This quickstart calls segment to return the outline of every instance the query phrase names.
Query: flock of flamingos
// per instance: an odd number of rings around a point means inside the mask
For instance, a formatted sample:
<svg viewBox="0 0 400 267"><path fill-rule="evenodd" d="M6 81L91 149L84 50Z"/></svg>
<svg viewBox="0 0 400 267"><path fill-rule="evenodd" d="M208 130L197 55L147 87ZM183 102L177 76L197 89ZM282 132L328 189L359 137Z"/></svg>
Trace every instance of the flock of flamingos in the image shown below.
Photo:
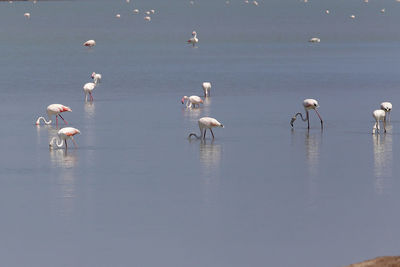
<svg viewBox="0 0 400 267"><path fill-rule="evenodd" d="M66 120L62 117L61 113L72 111L70 107L60 104L51 104L46 108L47 118L40 116L36 121L36 125L40 125L42 121L47 125L52 124L52 116L55 116L56 122L56 127L58 127L58 116L63 120L65 124L68 124ZM77 146L73 136L81 133L78 129L71 127L64 127L57 132L58 138L54 137L51 140L49 145L51 149L56 146L61 149L65 143L66 150L67 148L67 140L69 139L73 142L75 147ZM201 117L198 121L200 132L199 136L195 133L190 133L188 138L195 137L195 138L204 140L206 136L206 131L209 130L214 140L215 137L212 128L219 127L224 128L223 124L214 118L208 117ZM372 133L380 133L380 122L383 123L384 132L386 132L386 122L392 109L392 104L389 102L382 102L379 109L375 110L372 114L375 121L373 128ZM300 117L302 121L307 122L307 128L310 129L309 111L314 110L320 120L322 130L323 126L323 120L317 110L319 106L318 101L314 99L305 99L303 102L303 106L305 110L305 116L300 112L296 113L291 119L290 124L292 128L298 116ZM86 83L83 87L83 89L85 96L85 102L90 101L94 101L92 93L95 88L101 81L102 75L98 73L93 72L91 76L93 82ZM203 99L195 95L189 96L184 96L181 101L183 105L186 100L186 107L189 109L199 107L203 103ZM211 82L205 82L202 84L204 92L204 98L210 97L211 86ZM197 36L197 32L193 30L192 37L186 42L194 47L195 47L199 40ZM86 47L92 47L96 45L95 40L89 40L82 44ZM321 41L319 38L315 37L309 40L309 42L318 43ZM155 10L145 11L145 15L155 14ZM24 16L29 19L30 17L30 13L25 13ZM146 16L144 20L151 21L150 17ZM253 1L254 5L258 6L258 1ZM135 9L133 13L138 14L139 10ZM120 14L116 14L116 18L120 18ZM329 14L330 10L326 10L325 13ZM384 13L386 9L382 9L381 12ZM190 0L191 5L195 3ZM354 19L354 15L349 16ZM249 0L244 2L248 4ZM308 2L308 0L304 0L304 2ZM368 2L368 0L364 0L364 2ZM130 0L125 0L129 3Z"/></svg>

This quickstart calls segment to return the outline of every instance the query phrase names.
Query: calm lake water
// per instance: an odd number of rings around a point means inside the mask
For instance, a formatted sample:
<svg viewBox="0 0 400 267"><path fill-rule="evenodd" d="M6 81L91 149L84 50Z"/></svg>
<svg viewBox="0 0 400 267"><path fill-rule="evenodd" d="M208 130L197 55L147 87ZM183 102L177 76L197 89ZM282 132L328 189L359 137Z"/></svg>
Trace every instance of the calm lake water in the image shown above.
<svg viewBox="0 0 400 267"><path fill-rule="evenodd" d="M239 1L197 1L191 6L188 1L133 0L128 4L124 1L61 1L0 3L0 120L2 124L0 143L0 260L1 266L206 266L210 267L257 266L341 266L377 256L398 254L400 245L400 183L399 179L400 133L399 104L400 64L399 42L400 3L386 0L366 4L360 1L261 1L259 7ZM34 122L52 102L71 106L73 111L63 117L82 132L76 138L78 149L49 150L48 143L58 130L53 126L35 126ZM291 116L302 109L303 98L317 98L326 129L320 130L318 118L312 112L311 129L307 131L306 124L298 120L293 131L289 124ZM373 120L371 114L383 100L394 103L391 122L386 135L371 135ZM226 126L215 130L216 139L188 141L187 134L198 130L197 121L202 116L215 117ZM179 102L183 95L202 95L202 81L212 81L212 95L200 109L188 110ZM84 103L83 85L88 82L93 71L103 73L102 83L94 90L94 103ZM197 48L192 48L185 43L195 29L200 40ZM142 11L156 9L151 22L144 22ZM88 50L81 45L88 39L96 39L97 46ZM311 44L307 42L312 36L321 38L321 44ZM139 8L142 14L132 15L133 8ZM25 12L32 13L29 20L22 17Z"/></svg>

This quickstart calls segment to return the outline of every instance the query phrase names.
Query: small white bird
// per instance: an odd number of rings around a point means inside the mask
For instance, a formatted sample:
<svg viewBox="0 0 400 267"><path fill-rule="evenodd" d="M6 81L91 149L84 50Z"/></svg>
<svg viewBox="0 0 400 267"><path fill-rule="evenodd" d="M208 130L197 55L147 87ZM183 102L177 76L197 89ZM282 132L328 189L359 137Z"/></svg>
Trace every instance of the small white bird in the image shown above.
<svg viewBox="0 0 400 267"><path fill-rule="evenodd" d="M386 114L384 110L378 109L380 110L375 110L372 114L376 122L375 123L373 127L372 134L376 133L374 132L380 133L380 127L379 122L382 121L383 121L384 131L386 134L386 120L385 118Z"/></svg>
<svg viewBox="0 0 400 267"><path fill-rule="evenodd" d="M138 14L139 13L139 9L134 9L133 12L134 14Z"/></svg>
<svg viewBox="0 0 400 267"><path fill-rule="evenodd" d="M149 11L153 14L155 14L155 10L153 9L152 9Z"/></svg>
<svg viewBox="0 0 400 267"><path fill-rule="evenodd" d="M321 128L323 128L323 121L320 115L317 110L317 109L319 106L317 100L313 99L305 99L303 102L303 106L305 109L306 114L306 118L304 118L301 112L296 113L292 118L290 122L291 126L294 127L294 125L293 124L299 114L302 120L303 121L307 121L308 125L308 129L310 129L309 118L309 110L314 110L318 116L320 120L321 124Z"/></svg>
<svg viewBox="0 0 400 267"><path fill-rule="evenodd" d="M151 17L150 16L146 16L145 15L144 20L149 21L151 21Z"/></svg>
<svg viewBox="0 0 400 267"><path fill-rule="evenodd" d="M188 43L193 45L194 48L195 46L199 41L197 37L197 35L196 31L193 31L192 34L192 38L191 38L187 41Z"/></svg>
<svg viewBox="0 0 400 267"><path fill-rule="evenodd" d="M381 13L385 13L385 9L384 8L380 10Z"/></svg>
<svg viewBox="0 0 400 267"><path fill-rule="evenodd" d="M29 14L31 13L26 12L28 13L24 13L24 17L28 19L29 19L31 15Z"/></svg>
<svg viewBox="0 0 400 267"><path fill-rule="evenodd" d="M202 105L203 101L199 96L191 95L193 96L187 97L189 96L185 96L181 99L181 103L184 104L185 100L187 100L186 107L189 108L193 107L194 108L196 107L196 103L197 104L199 108L201 103Z"/></svg>
<svg viewBox="0 0 400 267"><path fill-rule="evenodd" d="M91 75L91 77L94 81L95 84L97 84L101 82L102 76L101 74L93 72Z"/></svg>
<svg viewBox="0 0 400 267"><path fill-rule="evenodd" d="M150 15L152 13L150 11L146 11L145 13L146 15Z"/></svg>
<svg viewBox="0 0 400 267"><path fill-rule="evenodd" d="M39 117L36 121L35 125L39 125L41 120L43 120L46 125L47 125L51 124L52 120L51 120L53 115L55 115L56 119L56 126L58 126L58 116L66 123L64 124L68 124L61 115L60 113L65 112L72 112L71 108L68 107L61 104L52 104L47 107L46 112L48 117L48 121L43 117Z"/></svg>
<svg viewBox="0 0 400 267"><path fill-rule="evenodd" d="M87 102L87 98L89 94L90 97L90 101L94 101L93 100L92 92L96 86L96 83L86 83L83 87L83 88L85 95L85 102Z"/></svg>
<svg viewBox="0 0 400 267"><path fill-rule="evenodd" d="M95 40L89 40L85 42L84 43L83 45L87 47L92 47L96 45L96 44Z"/></svg>
<svg viewBox="0 0 400 267"><path fill-rule="evenodd" d="M63 145L63 140L64 142L66 150L67 148L67 140L70 139L73 141L75 148L77 145L75 141L74 142L73 136L77 134L80 134L80 131L78 129L71 127L67 127L60 129L57 134L59 139L58 141L56 137L54 137L52 138L49 144L49 148L53 148L54 144L54 141L56 141L55 144L58 148L61 148Z"/></svg>
<svg viewBox="0 0 400 267"><path fill-rule="evenodd" d="M211 84L210 82L203 82L202 86L203 88L205 98L206 97L210 96Z"/></svg>
<svg viewBox="0 0 400 267"><path fill-rule="evenodd" d="M350 15L351 20L352 19L355 19L355 15L353 14L354 15Z"/></svg>
<svg viewBox="0 0 400 267"><path fill-rule="evenodd" d="M212 135L213 140L214 139L214 135L212 129L212 128L217 127L219 127L224 128L224 127L220 122L213 118L209 117L203 117L198 120L198 123L200 131L200 136L196 136L198 135L195 133L190 133L188 137L190 140L191 136L195 136L197 139L201 139L204 140L205 138L207 128L211 133Z"/></svg>
<svg viewBox="0 0 400 267"><path fill-rule="evenodd" d="M314 43L320 43L321 41L321 39L316 37L314 37L310 39L309 42Z"/></svg>
<svg viewBox="0 0 400 267"><path fill-rule="evenodd" d="M253 1L253 3L256 7L257 6L260 4L256 1Z"/></svg>
<svg viewBox="0 0 400 267"><path fill-rule="evenodd" d="M386 117L387 117L389 121L391 116L390 116L392 108L392 104L389 102L382 102L380 105L381 110L385 111L386 115L385 116L385 120L386 122Z"/></svg>
<svg viewBox="0 0 400 267"><path fill-rule="evenodd" d="M325 11L326 14L330 14L330 11L328 10Z"/></svg>
<svg viewBox="0 0 400 267"><path fill-rule="evenodd" d="M114 17L119 18L122 16L120 14L115 14L117 15Z"/></svg>

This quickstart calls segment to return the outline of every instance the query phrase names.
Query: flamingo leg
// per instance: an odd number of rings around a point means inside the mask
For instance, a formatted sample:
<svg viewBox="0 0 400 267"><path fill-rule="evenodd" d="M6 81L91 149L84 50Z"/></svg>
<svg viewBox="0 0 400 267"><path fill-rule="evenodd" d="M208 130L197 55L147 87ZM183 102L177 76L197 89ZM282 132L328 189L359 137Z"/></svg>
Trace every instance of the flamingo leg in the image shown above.
<svg viewBox="0 0 400 267"><path fill-rule="evenodd" d="M383 121L384 133L386 133L386 120ZM385 116L385 118L386 118L386 117Z"/></svg>
<svg viewBox="0 0 400 267"><path fill-rule="evenodd" d="M321 128L323 128L323 121L320 115L316 109L314 109L320 120L321 124Z"/></svg>
<svg viewBox="0 0 400 267"><path fill-rule="evenodd" d="M203 140L205 140L206 132L207 129L204 129Z"/></svg>
<svg viewBox="0 0 400 267"><path fill-rule="evenodd" d="M309 113L307 109L306 111L306 116L308 125L308 129L310 129L309 117Z"/></svg>
<svg viewBox="0 0 400 267"><path fill-rule="evenodd" d="M377 127L377 120L374 124L372 133L373 135L376 131Z"/></svg>
<svg viewBox="0 0 400 267"><path fill-rule="evenodd" d="M68 123L61 115L62 114L58 114L59 117L60 115L60 117L64 122L65 124L69 124Z"/></svg>
<svg viewBox="0 0 400 267"><path fill-rule="evenodd" d="M67 150L67 140L65 138L64 143L65 143L65 147Z"/></svg>
<svg viewBox="0 0 400 267"><path fill-rule="evenodd" d="M93 101L93 97L91 92L89 93L90 95L90 100Z"/></svg>
<svg viewBox="0 0 400 267"><path fill-rule="evenodd" d="M210 127L210 131L212 135L212 136L214 140L214 135L212 129Z"/></svg>

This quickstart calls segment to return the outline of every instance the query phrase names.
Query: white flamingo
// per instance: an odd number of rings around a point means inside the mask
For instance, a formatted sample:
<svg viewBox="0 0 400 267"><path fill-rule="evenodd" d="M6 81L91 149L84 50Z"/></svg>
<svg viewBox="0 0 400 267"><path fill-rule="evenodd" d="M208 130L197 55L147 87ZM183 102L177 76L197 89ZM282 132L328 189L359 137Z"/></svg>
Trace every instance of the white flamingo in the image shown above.
<svg viewBox="0 0 400 267"><path fill-rule="evenodd" d="M85 95L85 102L87 102L87 98L89 94L90 97L90 101L93 101L92 91L93 91L97 84L98 83L86 83L83 87L83 88Z"/></svg>
<svg viewBox="0 0 400 267"><path fill-rule="evenodd" d="M89 40L85 42L84 43L83 45L87 47L92 47L96 45L96 44L95 40Z"/></svg>
<svg viewBox="0 0 400 267"><path fill-rule="evenodd" d="M198 120L198 123L200 131L200 136L196 136L198 135L195 133L190 133L188 137L190 140L191 136L195 136L197 139L201 139L204 140L205 138L207 128L211 133L212 135L213 140L214 139L214 135L212 129L212 128L217 127L219 127L224 128L224 127L220 122L213 118L209 117L203 117Z"/></svg>
<svg viewBox="0 0 400 267"><path fill-rule="evenodd" d="M392 104L389 102L383 102L380 104L380 108L386 112L385 120L386 122L386 116L389 121L390 119L390 114L392 113L390 113L392 109Z"/></svg>
<svg viewBox="0 0 400 267"><path fill-rule="evenodd" d="M64 142L66 150L67 148L67 140L70 139L71 139L74 144L75 148L77 145L75 141L74 142L73 136L77 134L80 134L80 131L78 129L71 127L67 127L60 129L57 134L59 139L58 141L57 138L58 137L53 137L50 142L49 145L50 148L53 148L54 144L59 148L61 148L63 145L63 140Z"/></svg>
<svg viewBox="0 0 400 267"><path fill-rule="evenodd" d="M181 103L184 104L185 100L187 100L186 107L188 108L195 107L196 103L197 104L199 108L201 103L202 105L203 101L199 96L191 95L193 96L187 97L189 96L185 96L181 99Z"/></svg>
<svg viewBox="0 0 400 267"><path fill-rule="evenodd" d="M203 82L202 86L203 88L205 98L206 97L210 96L211 84L210 82Z"/></svg>
<svg viewBox="0 0 400 267"><path fill-rule="evenodd" d="M307 121L308 125L308 129L310 128L309 117L309 110L314 110L318 116L320 120L321 124L321 128L323 128L323 121L320 115L317 110L317 109L319 106L317 100L313 99L306 99L303 101L303 105L305 109L306 114L306 118L303 118L303 116L301 112L296 113L292 118L290 123L292 127L294 126L293 124L299 114L303 121Z"/></svg>
<svg viewBox="0 0 400 267"><path fill-rule="evenodd" d="M29 14L31 13L26 12L28 13L24 13L24 17L28 19L29 19L31 15Z"/></svg>
<svg viewBox="0 0 400 267"><path fill-rule="evenodd" d="M380 110L375 110L372 114L376 122L375 123L373 127L372 134L376 133L375 132L379 133L380 131L380 127L379 122L382 121L383 121L384 131L386 134L386 120L385 118L386 114L384 110L378 109Z"/></svg>
<svg viewBox="0 0 400 267"><path fill-rule="evenodd" d="M60 113L65 112L72 112L71 108L68 107L61 104L52 104L47 107L46 112L48 117L48 121L43 117L39 117L36 121L36 125L39 125L41 120L43 120L46 125L47 125L51 124L52 120L51 119L54 114L56 118L56 126L58 126L58 116L66 123L64 124L68 124L61 115Z"/></svg>
<svg viewBox="0 0 400 267"><path fill-rule="evenodd" d="M314 37L310 39L309 42L314 43L320 43L321 41L321 39L316 37Z"/></svg>
<svg viewBox="0 0 400 267"><path fill-rule="evenodd" d="M97 84L101 82L102 76L101 74L93 72L91 75L91 77L94 81L95 84Z"/></svg>
<svg viewBox="0 0 400 267"><path fill-rule="evenodd" d="M196 31L193 31L192 34L192 38L191 38L187 41L188 43L193 45L194 48L195 46L199 41L197 37L197 35Z"/></svg>

